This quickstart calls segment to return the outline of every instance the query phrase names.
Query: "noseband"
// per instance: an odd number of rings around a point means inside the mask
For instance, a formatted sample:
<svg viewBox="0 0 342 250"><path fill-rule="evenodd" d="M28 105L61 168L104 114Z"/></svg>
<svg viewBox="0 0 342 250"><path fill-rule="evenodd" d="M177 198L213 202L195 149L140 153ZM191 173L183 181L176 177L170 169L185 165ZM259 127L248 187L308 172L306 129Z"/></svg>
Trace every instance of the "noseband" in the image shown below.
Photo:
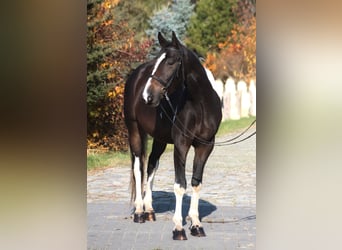
<svg viewBox="0 0 342 250"><path fill-rule="evenodd" d="M162 88L165 89L169 88L171 84L174 77L173 75L168 82L166 82L162 79L157 76L153 75L150 75L149 77L157 81L162 85L166 87Z"/></svg>

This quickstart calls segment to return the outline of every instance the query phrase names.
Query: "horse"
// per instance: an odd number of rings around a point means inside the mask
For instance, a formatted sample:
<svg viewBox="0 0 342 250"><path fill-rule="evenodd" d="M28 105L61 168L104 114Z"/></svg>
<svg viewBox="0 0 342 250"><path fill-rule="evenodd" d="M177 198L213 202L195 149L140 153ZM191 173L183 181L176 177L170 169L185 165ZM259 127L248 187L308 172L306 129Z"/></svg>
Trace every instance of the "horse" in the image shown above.
<svg viewBox="0 0 342 250"><path fill-rule="evenodd" d="M188 240L183 228L182 207L182 199L187 187L185 172L187 154L191 146L194 148L193 172L191 182L193 193L191 199L189 213L191 220L190 235L202 237L206 235L199 219L198 206L204 167L214 147L215 136L222 118L220 99L211 85L206 73L197 56L180 42L175 33L172 31L172 41L167 41L159 31L158 38L161 49L158 55L153 59L140 65L131 73L126 82L124 93L124 118L128 133L128 138L131 157L131 203L134 199L135 209L133 219L137 224L156 220L155 214L152 204L152 189L154 176L159 165L159 159L168 144L174 144L174 168L175 172L174 191L176 202L173 220L174 224L173 235L173 240ZM147 168L147 180L145 194L143 190L146 150L147 133L153 138L152 149L148 159Z"/></svg>

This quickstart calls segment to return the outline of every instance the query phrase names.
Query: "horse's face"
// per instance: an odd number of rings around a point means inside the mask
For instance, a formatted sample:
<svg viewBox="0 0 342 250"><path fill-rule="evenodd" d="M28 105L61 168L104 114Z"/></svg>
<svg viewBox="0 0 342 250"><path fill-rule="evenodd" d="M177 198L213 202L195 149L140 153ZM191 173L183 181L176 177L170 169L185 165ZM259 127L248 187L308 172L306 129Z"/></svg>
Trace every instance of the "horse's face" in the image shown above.
<svg viewBox="0 0 342 250"><path fill-rule="evenodd" d="M158 106L165 93L171 89L174 82L179 77L181 64L182 64L182 57L181 50L173 47L169 47L162 50L162 54L156 59L152 73L149 77L144 88L142 96L146 104L154 107Z"/></svg>

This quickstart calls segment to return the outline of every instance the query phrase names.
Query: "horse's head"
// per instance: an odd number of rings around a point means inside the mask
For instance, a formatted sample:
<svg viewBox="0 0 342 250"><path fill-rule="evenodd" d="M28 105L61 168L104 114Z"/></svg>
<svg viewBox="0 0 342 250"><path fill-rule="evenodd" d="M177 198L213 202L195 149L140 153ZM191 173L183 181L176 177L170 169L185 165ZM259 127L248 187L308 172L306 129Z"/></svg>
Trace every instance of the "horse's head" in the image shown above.
<svg viewBox="0 0 342 250"><path fill-rule="evenodd" d="M177 87L176 84L179 80L181 76L182 70L182 64L183 54L182 45L177 38L174 32L172 34L172 41L170 42L165 39L159 31L158 36L159 42L162 48L160 54L156 59L152 72L148 79L144 88L142 96L146 104L150 105L155 107L158 106L161 100L165 95L166 93L171 92Z"/></svg>

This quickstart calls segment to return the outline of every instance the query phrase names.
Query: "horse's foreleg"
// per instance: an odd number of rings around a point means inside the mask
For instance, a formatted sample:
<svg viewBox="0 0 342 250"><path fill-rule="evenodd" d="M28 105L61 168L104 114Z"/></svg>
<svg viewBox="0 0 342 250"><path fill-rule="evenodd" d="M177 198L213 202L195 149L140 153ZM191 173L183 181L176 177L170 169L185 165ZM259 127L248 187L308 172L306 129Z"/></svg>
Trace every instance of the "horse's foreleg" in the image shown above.
<svg viewBox="0 0 342 250"><path fill-rule="evenodd" d="M201 226L201 224L199 218L198 206L199 202L199 193L201 188L201 184L197 185L199 186L193 186L192 189L193 191L191 199L190 207L189 212L188 214L191 219L192 223L192 225Z"/></svg>
<svg viewBox="0 0 342 250"><path fill-rule="evenodd" d="M204 166L209 156L212 151L213 147L212 145L202 145L202 144L195 147L195 155L193 169L193 174L191 183L193 191L189 212L188 214L191 219L191 225L190 229L192 235L201 237L206 235L199 219L199 193L201 189L202 181Z"/></svg>
<svg viewBox="0 0 342 250"><path fill-rule="evenodd" d="M183 187L181 187L181 185L177 183L175 183L174 186L174 191L176 199L176 203L174 216L173 217L173 221L175 224L175 226L173 232L173 239L176 240L187 240L187 238L185 232L183 228L182 221L183 221L182 214L182 204L183 196L185 192L185 188Z"/></svg>
<svg viewBox="0 0 342 250"><path fill-rule="evenodd" d="M176 200L175 213L173 217L173 221L175 225L173 232L173 240L187 240L185 232L183 228L182 205L183 196L185 192L186 188L186 182L185 169L186 157L190 146L186 146L182 143L179 147L175 145L174 154L175 176L174 192L175 194Z"/></svg>
<svg viewBox="0 0 342 250"><path fill-rule="evenodd" d="M197 185L199 186L192 186L193 192L192 194L190 207L189 212L188 214L191 219L191 225L190 227L191 233L193 236L197 236L201 237L206 235L205 234L201 223L199 219L199 193L201 188L201 184Z"/></svg>
<svg viewBox="0 0 342 250"><path fill-rule="evenodd" d="M145 216L147 220L155 220L155 216L154 211L152 204L152 192L154 177L159 165L159 159L161 155L164 151L166 147L167 143L161 143L154 140L153 142L152 151L149 157L147 173L147 179L146 190L144 200L145 212Z"/></svg>

